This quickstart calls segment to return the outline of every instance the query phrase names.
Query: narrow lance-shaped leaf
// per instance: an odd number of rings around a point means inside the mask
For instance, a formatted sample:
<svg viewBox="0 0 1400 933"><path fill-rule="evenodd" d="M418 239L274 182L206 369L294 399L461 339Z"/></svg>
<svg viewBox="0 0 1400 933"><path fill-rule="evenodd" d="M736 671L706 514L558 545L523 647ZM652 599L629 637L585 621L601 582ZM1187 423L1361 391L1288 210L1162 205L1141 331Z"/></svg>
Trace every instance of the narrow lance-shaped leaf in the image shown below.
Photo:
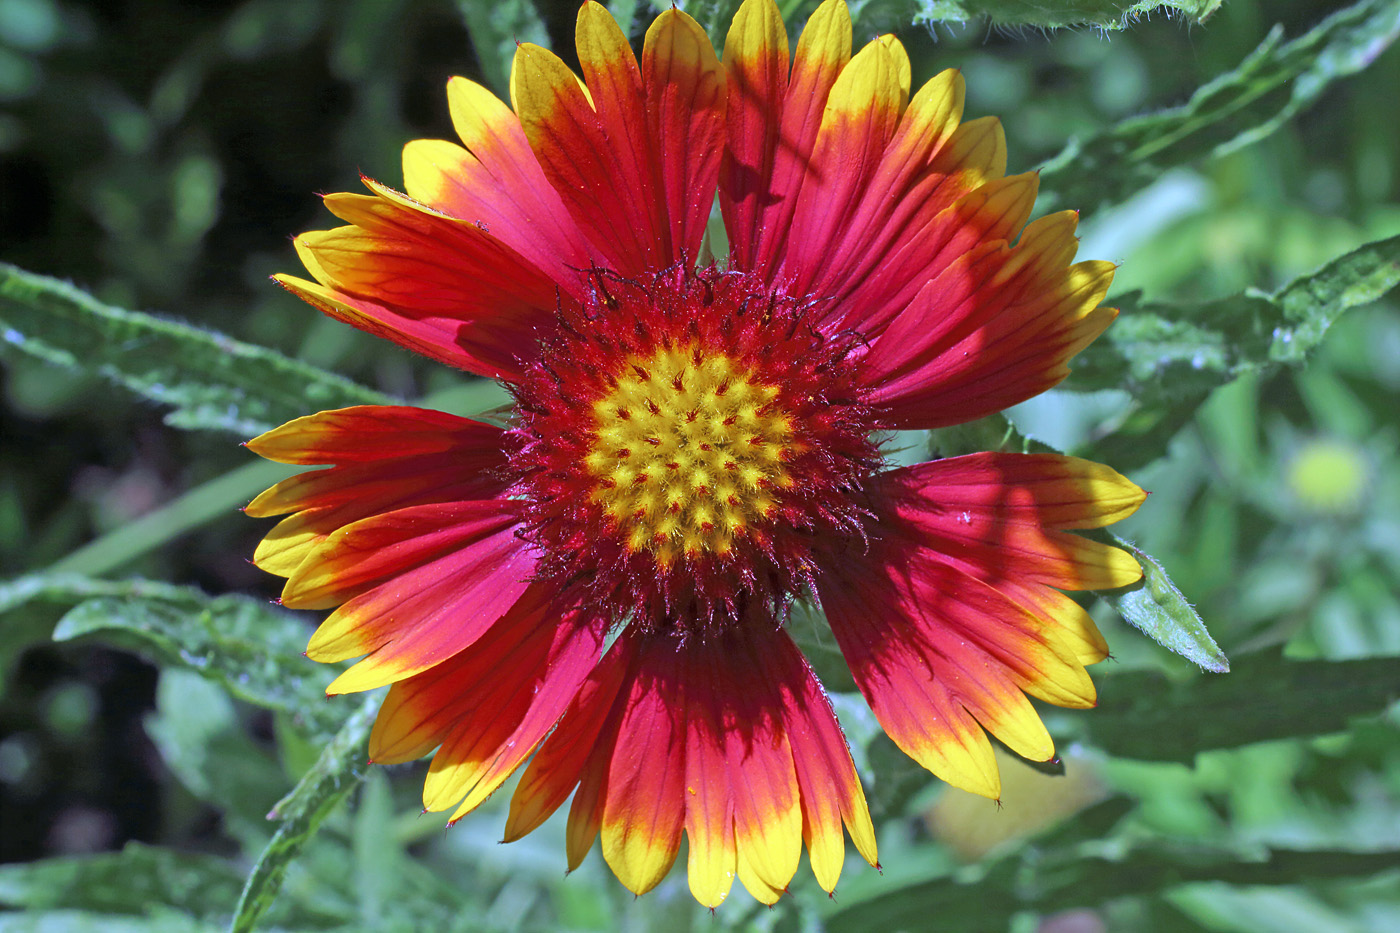
<svg viewBox="0 0 1400 933"><path fill-rule="evenodd" d="M1016 915L1030 910L1041 914L1099 905L1114 899L1160 892L1198 880L1243 885L1288 885L1328 879L1365 879L1400 867L1400 849L1353 851L1341 849L1268 849L1253 845L1188 845L1154 840L1111 854L1088 853L1076 846L1058 850L1031 846L976 873L940 871L935 878L910 882L907 877L877 880L847 894L824 921L828 933L861 933L868 930L925 929L929 917L937 917L940 926L949 929L1007 929Z"/></svg>
<svg viewBox="0 0 1400 933"><path fill-rule="evenodd" d="M1083 741L1116 756L1149 760L1192 762L1198 752L1284 738L1319 735L1343 730L1354 716L1381 713L1400 696L1400 656L1337 661L1291 661L1274 652L1249 655L1239 659L1231 676L1175 682L1155 671L1127 672L1100 679L1099 706L1093 716L1075 718L1073 725L1084 730Z"/></svg>
<svg viewBox="0 0 1400 933"><path fill-rule="evenodd" d="M1198 89L1185 105L1161 112L1131 118L1094 137L1075 141L1041 167L1041 207L1063 206L1090 212L1106 204L1118 203L1158 178L1165 169L1233 151L1266 137L1319 97L1331 82L1363 70L1400 36L1400 0L1363 0L1336 13L1302 36L1286 43L1278 27L1239 66ZM1016 6L1039 7L1041 3L1017 2Z"/></svg>
<svg viewBox="0 0 1400 933"><path fill-rule="evenodd" d="M232 933L246 933L256 928L258 920L274 902L288 867L315 835L323 820L364 778L367 766L365 748L380 700L378 693L367 698L325 749L317 762L289 794L275 806L268 818L282 821L272 840L261 855L246 881L231 927Z"/></svg>
<svg viewBox="0 0 1400 933"><path fill-rule="evenodd" d="M387 396L269 349L237 341L226 336L143 313L113 307L64 282L0 263L0 359L18 352L74 370L99 375L153 401L173 407L166 422L180 428L224 430L247 438L314 410L391 401Z"/></svg>
<svg viewBox="0 0 1400 933"><path fill-rule="evenodd" d="M1135 293L1115 300L1122 310L1114 326L1077 358L1065 388L1086 391L1115 387L1125 389L1133 397L1134 410L1117 432L1095 445L1094 455L1120 469L1131 469L1158 458L1177 429L1189 419L1211 391L1247 373L1266 373L1279 366L1300 364L1321 341L1329 327L1348 309L1374 302L1400 283L1400 235L1367 244L1296 280L1271 295L1251 290L1225 299L1192 305L1140 304Z"/></svg>
<svg viewBox="0 0 1400 933"><path fill-rule="evenodd" d="M1031 26L1041 28L1057 28L1089 25L1105 29L1123 29L1133 24L1142 17L1158 12L1172 15L1190 22L1203 21L1218 9L1223 0L922 0L915 22L962 22L986 16L997 26Z"/></svg>
<svg viewBox="0 0 1400 933"><path fill-rule="evenodd" d="M499 2L483 3L478 0L458 0L457 7L470 35L473 49L487 81L498 94L504 95L509 87L510 72L517 45L527 42L548 46L549 40L544 23L532 0L503 0Z"/></svg>
<svg viewBox="0 0 1400 933"><path fill-rule="evenodd" d="M240 699L289 716L313 735L330 735L339 725L341 712L324 701L324 678L318 669L302 657L306 634L296 618L257 600L239 596L211 597L195 589L134 580L97 588L107 590L106 594L81 601L61 619L54 632L55 640L62 641L94 634L113 644L133 650L163 664L185 668L215 682ZM78 593L95 588L95 584L86 582L75 585Z"/></svg>

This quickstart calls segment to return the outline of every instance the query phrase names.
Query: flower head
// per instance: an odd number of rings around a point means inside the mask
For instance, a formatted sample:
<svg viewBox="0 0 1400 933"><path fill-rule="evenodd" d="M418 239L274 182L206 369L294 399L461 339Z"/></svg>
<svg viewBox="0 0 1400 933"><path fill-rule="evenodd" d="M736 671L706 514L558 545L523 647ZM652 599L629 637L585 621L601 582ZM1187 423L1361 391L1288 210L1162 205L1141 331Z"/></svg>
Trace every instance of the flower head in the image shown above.
<svg viewBox="0 0 1400 933"><path fill-rule="evenodd" d="M876 843L861 786L829 699L783 625L795 599L819 602L861 691L896 744L948 782L995 798L1000 788L987 730L1023 757L1049 759L1053 745L1025 694L1068 707L1095 702L1084 666L1107 655L1093 622L1063 591L1124 586L1141 575L1131 556L1068 532L1102 526L1133 512L1144 494L1112 469L1065 456L984 453L889 469L877 441L884 431L941 427L980 418L1054 386L1115 313L1099 306L1113 274L1107 262L1073 263L1075 214L1061 212L1028 224L1036 176L1004 177L1005 143L995 120L961 121L962 78L946 71L911 95L908 56L886 35L851 57L849 16L842 0L827 0L804 29L793 57L773 0L746 0L719 59L696 22L673 8L650 27L640 63L603 7L586 2L577 17L581 80L546 49L520 45L511 77L512 108L463 78L447 88L460 143L419 139L404 149L405 194L366 179L370 195L332 194L324 202L347 226L301 235L296 246L314 281L279 275L280 283L326 313L445 363L503 381L517 402L508 427L407 407L359 407L301 417L250 442L253 451L280 462L328 466L279 483L248 506L250 515L287 515L256 551L258 566L285 577L284 605L333 611L310 640L309 657L329 662L364 656L330 685L331 694L391 685L370 741L373 761L406 762L433 751L424 805L462 817L529 760L512 800L505 837L527 834L569 798L568 865L576 866L601 833L604 858L627 887L643 893L665 876L687 835L691 892L711 907L726 898L735 875L759 901L774 903L794 875L805 842L818 883L833 890L844 860L843 828L873 865ZM698 264L716 190L730 245L725 263Z"/></svg>

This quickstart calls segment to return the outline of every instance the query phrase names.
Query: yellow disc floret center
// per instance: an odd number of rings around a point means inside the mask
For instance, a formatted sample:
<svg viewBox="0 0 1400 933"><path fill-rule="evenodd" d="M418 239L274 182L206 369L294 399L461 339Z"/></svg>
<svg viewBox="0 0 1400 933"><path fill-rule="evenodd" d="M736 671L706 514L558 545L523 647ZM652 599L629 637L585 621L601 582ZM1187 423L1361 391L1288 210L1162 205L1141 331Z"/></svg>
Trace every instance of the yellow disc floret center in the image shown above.
<svg viewBox="0 0 1400 933"><path fill-rule="evenodd" d="M748 367L722 354L704 354L689 345L662 349L649 357L631 357L615 376L616 387L593 405L593 443L585 465L598 482L591 499L606 511L629 551L650 550L663 567L680 557L727 556L737 540L769 516L778 505L774 495L793 485L784 465L794 452L792 417L776 403L781 388L761 382Z"/></svg>

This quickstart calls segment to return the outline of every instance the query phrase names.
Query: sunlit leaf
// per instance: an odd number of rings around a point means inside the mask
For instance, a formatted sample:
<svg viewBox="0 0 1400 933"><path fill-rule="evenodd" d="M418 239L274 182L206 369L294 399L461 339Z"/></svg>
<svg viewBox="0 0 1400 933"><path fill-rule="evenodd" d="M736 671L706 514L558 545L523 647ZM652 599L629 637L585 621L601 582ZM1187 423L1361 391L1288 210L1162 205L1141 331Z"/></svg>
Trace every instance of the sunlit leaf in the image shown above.
<svg viewBox="0 0 1400 933"><path fill-rule="evenodd" d="M1248 373L1266 373L1282 365L1298 365L1319 344L1330 326L1348 309L1373 302L1400 283L1400 235L1364 245L1272 294L1250 291L1224 299L1193 305L1141 304L1136 294L1115 299L1122 311L1112 327L1077 358L1066 388L1087 391L1113 387L1124 388L1133 397L1134 409L1119 430L1096 445L1094 455L1122 470L1142 465L1162 455L1167 441L1214 389Z"/></svg>
<svg viewBox="0 0 1400 933"><path fill-rule="evenodd" d="M1105 29L1126 28L1145 16L1158 14L1174 16L1190 22L1201 22L1221 7L1222 0L922 0L916 22L961 22L987 16L995 25L1049 28L1092 25Z"/></svg>
<svg viewBox="0 0 1400 933"><path fill-rule="evenodd" d="M1077 717L1073 724L1084 729L1087 742L1117 757L1191 762L1199 751L1283 738L1325 734L1345 729L1352 717L1379 713L1400 696L1400 656L1338 661L1289 661L1272 652L1237 657L1231 675L1223 678L1196 678L1174 682L1158 672L1127 672L1099 678L1099 705L1092 716Z"/></svg>
<svg viewBox="0 0 1400 933"><path fill-rule="evenodd" d="M144 655L157 662L191 670L227 689L232 695L260 707L287 714L311 734L333 734L342 716L324 697L325 672L304 658L305 632L299 620L263 602L240 596L211 597L195 589L134 580L108 584L86 581L76 586L77 593L105 590L102 595L82 600L60 620L53 634L58 642L89 635Z"/></svg>
<svg viewBox="0 0 1400 933"><path fill-rule="evenodd" d="M1130 551L1142 567L1144 574L1142 581L1132 587L1100 594L1116 609L1125 620L1170 650L1192 661L1208 672L1223 673L1230 670L1229 661L1209 634L1200 616L1171 581L1159 561L1133 545L1115 537L1114 544Z"/></svg>
<svg viewBox="0 0 1400 933"><path fill-rule="evenodd" d="M363 780L367 768L366 745L379 703L379 696L370 696L346 722L343 728L326 747L318 761L289 794L280 801L268 815L270 819L280 820L281 824L249 875L239 900L231 930L240 933L255 929L259 918L273 905L288 868L314 836L325 818Z"/></svg>
<svg viewBox="0 0 1400 933"><path fill-rule="evenodd" d="M100 375L146 398L172 407L166 422L184 429L214 429L249 437L310 411L390 401L389 397L271 350L148 314L113 307L64 282L0 263L0 359L17 352L81 372Z"/></svg>
<svg viewBox="0 0 1400 933"><path fill-rule="evenodd" d="M1319 97L1333 81L1364 69L1400 36L1400 3L1395 0L1363 0L1338 12L1301 37L1285 43L1281 28L1274 29L1259 47L1234 69L1198 89L1185 105L1165 111L1131 118L1100 134L1073 142L1041 168L1041 207L1061 206L1089 212L1103 205L1120 202L1157 179L1168 168L1231 152L1266 137ZM1041 7L1043 3L1017 2L1016 6Z"/></svg>

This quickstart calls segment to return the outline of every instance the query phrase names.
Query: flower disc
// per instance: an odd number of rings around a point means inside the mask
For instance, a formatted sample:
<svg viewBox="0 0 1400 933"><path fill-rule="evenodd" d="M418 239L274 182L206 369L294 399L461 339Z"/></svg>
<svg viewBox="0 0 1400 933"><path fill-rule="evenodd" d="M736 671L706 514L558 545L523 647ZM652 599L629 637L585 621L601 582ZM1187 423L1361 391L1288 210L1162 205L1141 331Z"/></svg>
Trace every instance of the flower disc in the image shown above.
<svg viewBox="0 0 1400 933"><path fill-rule="evenodd" d="M811 577L812 549L826 531L858 532L863 515L852 496L874 468L873 421L852 385L851 343L826 339L807 323L808 307L740 273L675 268L641 281L597 275L592 297L581 315L561 312L559 335L515 389L521 412L518 494L524 502L533 539L545 554L545 572L580 583L649 627L720 628L764 606L769 620Z"/></svg>

